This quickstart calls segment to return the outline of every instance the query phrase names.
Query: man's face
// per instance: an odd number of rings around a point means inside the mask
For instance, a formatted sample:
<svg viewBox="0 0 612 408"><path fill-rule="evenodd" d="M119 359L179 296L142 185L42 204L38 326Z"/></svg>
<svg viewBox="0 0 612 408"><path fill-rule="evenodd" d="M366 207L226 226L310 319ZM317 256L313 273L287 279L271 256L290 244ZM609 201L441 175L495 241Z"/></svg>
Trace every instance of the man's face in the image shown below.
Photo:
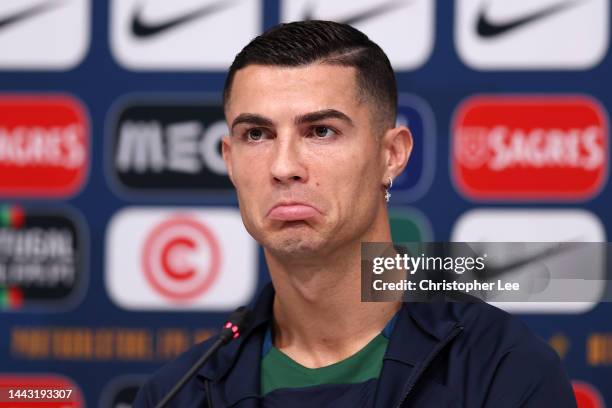
<svg viewBox="0 0 612 408"><path fill-rule="evenodd" d="M385 169L380 146L371 123L371 104L358 99L354 68L329 65L312 64L300 67L284 67L252 65L236 71L226 112L230 135L223 140L223 154L230 177L236 188L243 221L247 230L267 250L277 255L299 257L330 254L339 247L359 240L372 228L375 219L384 206L382 187Z"/></svg>

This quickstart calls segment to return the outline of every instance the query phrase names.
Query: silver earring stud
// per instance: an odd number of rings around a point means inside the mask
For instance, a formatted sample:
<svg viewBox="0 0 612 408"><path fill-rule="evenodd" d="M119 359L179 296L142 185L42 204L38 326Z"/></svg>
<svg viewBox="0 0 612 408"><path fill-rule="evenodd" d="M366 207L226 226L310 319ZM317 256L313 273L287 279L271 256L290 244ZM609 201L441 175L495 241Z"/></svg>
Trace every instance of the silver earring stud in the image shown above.
<svg viewBox="0 0 612 408"><path fill-rule="evenodd" d="M389 191L392 186L393 182L393 179L390 177L388 177L389 181L388 185L385 188L385 201L388 203L390 200L391 194Z"/></svg>

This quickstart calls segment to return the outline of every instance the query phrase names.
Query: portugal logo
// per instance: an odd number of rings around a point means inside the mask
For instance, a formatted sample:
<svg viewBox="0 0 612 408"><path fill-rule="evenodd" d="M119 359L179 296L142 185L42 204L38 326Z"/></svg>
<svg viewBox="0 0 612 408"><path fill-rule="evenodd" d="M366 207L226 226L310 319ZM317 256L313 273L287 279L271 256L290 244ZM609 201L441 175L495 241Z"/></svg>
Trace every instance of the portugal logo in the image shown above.
<svg viewBox="0 0 612 408"><path fill-rule="evenodd" d="M221 256L219 245L212 232L201 222L186 216L179 215L166 220L155 227L147 236L142 253L142 265L147 280L157 292L173 301L188 301L206 292L214 283L219 273Z"/></svg>

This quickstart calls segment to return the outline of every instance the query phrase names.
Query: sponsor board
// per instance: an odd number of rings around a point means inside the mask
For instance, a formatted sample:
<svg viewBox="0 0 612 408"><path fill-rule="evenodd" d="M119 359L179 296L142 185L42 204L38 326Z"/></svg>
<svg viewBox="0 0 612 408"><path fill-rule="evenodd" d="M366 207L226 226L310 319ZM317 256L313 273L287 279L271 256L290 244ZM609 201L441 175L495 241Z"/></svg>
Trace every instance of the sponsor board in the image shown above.
<svg viewBox="0 0 612 408"><path fill-rule="evenodd" d="M199 195L212 193L216 196L233 193L233 186L227 176L227 172L221 153L221 139L229 133L225 120L221 103L213 98L203 100L187 95L173 95L134 95L119 101L112 110L107 121L106 173L110 183L119 194L134 195L154 195L162 197L171 192L182 195Z"/></svg>
<svg viewBox="0 0 612 408"><path fill-rule="evenodd" d="M0 94L0 196L34 198L65 198L76 194L85 183L89 169L89 159L90 129L88 116L84 105L72 96L58 94Z"/></svg>
<svg viewBox="0 0 612 408"><path fill-rule="evenodd" d="M383 0L377 3L367 0L338 0L334 1L308 0L283 0L281 4L281 18L282 22L306 20L330 20L351 25L363 32L384 50L395 70L400 71L417 69L425 63L433 50L435 28L435 2L430 0Z"/></svg>
<svg viewBox="0 0 612 408"><path fill-rule="evenodd" d="M480 253L487 253L487 264L497 271L495 278L502 277L507 281L518 282L523 287L534 286L534 282L539 284L541 278L546 278L546 286L537 290L527 302L505 302L501 299L493 299L492 304L510 312L525 313L583 313L592 309L602 297L606 280L605 253L602 247L588 247L567 245L568 251L550 251L554 243L606 242L604 227L595 215L585 210L499 209L476 209L463 214L454 225L451 237L451 241L481 243ZM538 301L538 299L553 299L558 297L570 299L590 299L583 301ZM524 246L509 245L507 252L499 243L522 242ZM547 267L544 271L539 260L546 254ZM575 271L582 271L583 279L567 278L575 276ZM522 265L513 267L519 259ZM487 243L498 243L488 247Z"/></svg>
<svg viewBox="0 0 612 408"><path fill-rule="evenodd" d="M5 0L0 2L0 66L0 70L67 70L73 68L81 62L85 56L89 47L90 39L91 4L89 0L72 0L66 1L44 0Z"/></svg>
<svg viewBox="0 0 612 408"><path fill-rule="evenodd" d="M556 333L548 339L548 343L551 348L553 348L561 360L564 360L570 350L572 346L571 340L563 333Z"/></svg>
<svg viewBox="0 0 612 408"><path fill-rule="evenodd" d="M88 241L82 216L73 210L23 208L18 206L0 205L0 310L17 311L29 311L40 313L64 311L73 307L82 300L88 283L87 268Z"/></svg>
<svg viewBox="0 0 612 408"><path fill-rule="evenodd" d="M391 207L389 210L389 218L392 238L392 242L400 243L403 242L429 242L433 240L433 230L431 224L425 215L419 210L415 208L401 207Z"/></svg>
<svg viewBox="0 0 612 408"><path fill-rule="evenodd" d="M121 210L111 219L106 236L106 264L105 281L107 290L111 298L118 306L131 310L229 310L247 303L254 293L257 284L258 268L257 246L245 229L238 210L227 208L170 208L136 207Z"/></svg>
<svg viewBox="0 0 612 408"><path fill-rule="evenodd" d="M128 69L135 70L226 70L236 55L248 42L259 34L261 29L263 3L259 0L180 0L176 1L132 0L111 0L110 5L110 42L112 53L119 64Z"/></svg>
<svg viewBox="0 0 612 408"><path fill-rule="evenodd" d="M599 333L595 332L588 335L586 342L585 358L587 365L595 367L600 366L612 366L612 333Z"/></svg>
<svg viewBox="0 0 612 408"><path fill-rule="evenodd" d="M608 143L609 133L607 116L599 102L584 96L554 95L483 95L469 98L457 108L451 130L452 143L450 165L452 177L458 191L467 197L476 200L557 200L576 201L592 198L602 189L607 179L609 162Z"/></svg>
<svg viewBox="0 0 612 408"><path fill-rule="evenodd" d="M568 70L590 69L600 63L607 53L609 41L609 0L585 0L581 1L567 0L516 0L512 1L498 0L455 0L455 42L460 57L470 67L480 70Z"/></svg>

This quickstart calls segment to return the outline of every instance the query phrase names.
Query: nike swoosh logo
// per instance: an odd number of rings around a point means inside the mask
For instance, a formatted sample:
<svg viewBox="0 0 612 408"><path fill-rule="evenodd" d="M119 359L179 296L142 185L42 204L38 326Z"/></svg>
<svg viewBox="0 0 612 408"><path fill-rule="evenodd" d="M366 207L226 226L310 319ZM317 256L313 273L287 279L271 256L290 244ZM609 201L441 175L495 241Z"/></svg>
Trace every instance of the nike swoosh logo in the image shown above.
<svg viewBox="0 0 612 408"><path fill-rule="evenodd" d="M57 7L63 5L62 2L54 2L52 1L34 6L24 10L11 15L0 18L0 30L8 27L23 20L25 20L40 14Z"/></svg>
<svg viewBox="0 0 612 408"><path fill-rule="evenodd" d="M142 15L143 6L136 10L132 18L131 29L132 33L137 37L141 39L147 39L153 37L171 29L173 29L195 20L215 13L226 8L233 6L235 2L231 1L220 1L201 7L201 8L164 22L153 24L149 24L142 20Z"/></svg>
<svg viewBox="0 0 612 408"><path fill-rule="evenodd" d="M545 249L535 254L513 262L511 262L500 267L495 267L487 266L482 270L479 271L475 269L473 271L478 278L485 279L489 279L498 277L518 268L552 257L559 254L567 252L584 246L584 242L566 241L562 245L552 246L551 248Z"/></svg>
<svg viewBox="0 0 612 408"><path fill-rule="evenodd" d="M485 7L482 8L479 15L476 29L479 36L485 39L492 39L508 33L518 28L558 13L564 10L584 2L584 0L570 0L543 9L537 12L515 20L503 23L494 23L489 20L486 14Z"/></svg>
<svg viewBox="0 0 612 408"><path fill-rule="evenodd" d="M332 19L336 22L350 25L354 25L381 15L383 15L408 4L408 2L400 0L394 0L366 9L348 16ZM303 14L303 20L312 20L316 19L314 16L314 10L315 3L311 2L307 7Z"/></svg>

